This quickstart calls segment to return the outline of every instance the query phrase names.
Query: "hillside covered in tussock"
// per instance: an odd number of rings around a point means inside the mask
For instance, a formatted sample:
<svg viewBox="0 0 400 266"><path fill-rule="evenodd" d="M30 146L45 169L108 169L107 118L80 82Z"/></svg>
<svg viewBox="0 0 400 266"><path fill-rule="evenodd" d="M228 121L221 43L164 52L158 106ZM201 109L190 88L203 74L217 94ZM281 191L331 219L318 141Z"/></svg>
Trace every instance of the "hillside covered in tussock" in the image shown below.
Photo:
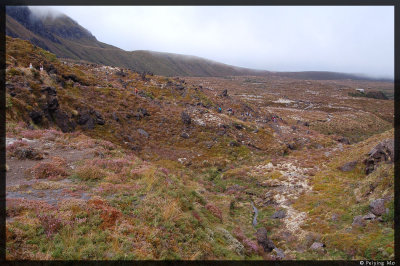
<svg viewBox="0 0 400 266"><path fill-rule="evenodd" d="M6 257L11 260L31 259L50 260L83 259L88 260L142 259L203 260L219 259L250 260L394 260L394 232L393 101L351 96L355 89L361 87L371 91L389 89L393 84L385 82L359 81L317 81L286 78L274 74L269 77L252 76L198 77L169 77L136 72L128 69L59 59L53 54L21 39L6 37L6 129L7 157L6 190Z"/></svg>

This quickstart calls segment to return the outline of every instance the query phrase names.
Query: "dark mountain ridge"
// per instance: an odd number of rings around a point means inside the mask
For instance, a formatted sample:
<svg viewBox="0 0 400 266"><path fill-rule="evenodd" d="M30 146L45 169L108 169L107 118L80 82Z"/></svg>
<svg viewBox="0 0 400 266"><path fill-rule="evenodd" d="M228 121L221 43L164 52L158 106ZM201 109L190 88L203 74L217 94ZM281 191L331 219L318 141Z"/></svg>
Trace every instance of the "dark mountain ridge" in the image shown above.
<svg viewBox="0 0 400 266"><path fill-rule="evenodd" d="M96 63L133 69L140 72L151 72L158 75L169 76L237 76L245 75L262 76L275 75L300 79L329 80L343 79L366 80L376 80L376 79L349 74L332 72L311 71L303 72L272 72L264 70L258 70L233 66L198 57L168 53L157 52L141 50L133 51L126 51L114 46L103 43L97 40L89 31L67 16L63 14L40 16L36 15L27 6L6 6L6 35L16 38L27 40L38 46L51 52L62 58L68 58L78 60L84 60ZM378 79L384 81L392 81L385 79Z"/></svg>

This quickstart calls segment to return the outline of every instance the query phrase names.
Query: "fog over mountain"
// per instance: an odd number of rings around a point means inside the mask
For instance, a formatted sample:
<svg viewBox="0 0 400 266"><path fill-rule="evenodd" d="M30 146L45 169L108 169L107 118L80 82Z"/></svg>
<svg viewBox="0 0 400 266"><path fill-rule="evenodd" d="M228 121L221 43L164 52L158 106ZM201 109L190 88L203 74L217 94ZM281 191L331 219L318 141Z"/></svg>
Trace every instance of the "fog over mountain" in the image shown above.
<svg viewBox="0 0 400 266"><path fill-rule="evenodd" d="M91 32L100 41L111 44L128 51L139 50L148 50L200 56L201 57L236 66L274 71L330 71L363 74L374 77L394 77L394 7L375 6L339 7L293 7L289 6L281 7L264 6L260 7L226 6L218 7L160 6L118 7L53 6L52 10L65 13ZM32 7L37 14L46 14L45 7Z"/></svg>

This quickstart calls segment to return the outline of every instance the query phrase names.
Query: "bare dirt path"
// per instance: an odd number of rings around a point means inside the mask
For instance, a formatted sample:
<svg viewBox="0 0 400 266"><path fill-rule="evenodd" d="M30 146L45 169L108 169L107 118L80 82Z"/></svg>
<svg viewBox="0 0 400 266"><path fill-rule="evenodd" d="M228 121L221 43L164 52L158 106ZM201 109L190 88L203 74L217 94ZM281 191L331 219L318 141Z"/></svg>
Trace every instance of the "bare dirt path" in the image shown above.
<svg viewBox="0 0 400 266"><path fill-rule="evenodd" d="M63 147L51 141L35 139L22 139L29 147L38 151L43 154L43 160L21 159L7 155L6 162L8 169L6 176L6 197L7 201L14 199L18 199L39 200L44 201L52 205L57 205L61 200L71 198L90 199L90 191L83 191L77 187L71 179L65 179L54 181L33 178L29 171L33 167L39 163L51 162L52 158L57 157L65 159L67 166L67 170L71 170L75 168L77 163L82 160L95 157L94 149L75 149L71 147ZM18 139L10 138L6 138L6 146L12 145Z"/></svg>

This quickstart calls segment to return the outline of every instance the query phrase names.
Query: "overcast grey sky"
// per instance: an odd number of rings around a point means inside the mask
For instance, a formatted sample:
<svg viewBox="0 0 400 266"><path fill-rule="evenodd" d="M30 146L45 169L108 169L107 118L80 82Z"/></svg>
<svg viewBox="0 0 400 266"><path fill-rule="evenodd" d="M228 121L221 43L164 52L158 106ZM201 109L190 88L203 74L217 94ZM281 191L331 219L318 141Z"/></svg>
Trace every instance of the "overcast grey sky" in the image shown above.
<svg viewBox="0 0 400 266"><path fill-rule="evenodd" d="M269 6L248 7L242 6L210 6L206 7L178 6L109 6L105 7L65 6L55 6L51 9L57 10L69 16L91 32L99 41L114 45L125 50L149 50L198 56L236 66L275 71L307 71L316 70L366 74L375 77L394 77L394 8L381 6L345 6L339 7L281 6L277 7Z"/></svg>

